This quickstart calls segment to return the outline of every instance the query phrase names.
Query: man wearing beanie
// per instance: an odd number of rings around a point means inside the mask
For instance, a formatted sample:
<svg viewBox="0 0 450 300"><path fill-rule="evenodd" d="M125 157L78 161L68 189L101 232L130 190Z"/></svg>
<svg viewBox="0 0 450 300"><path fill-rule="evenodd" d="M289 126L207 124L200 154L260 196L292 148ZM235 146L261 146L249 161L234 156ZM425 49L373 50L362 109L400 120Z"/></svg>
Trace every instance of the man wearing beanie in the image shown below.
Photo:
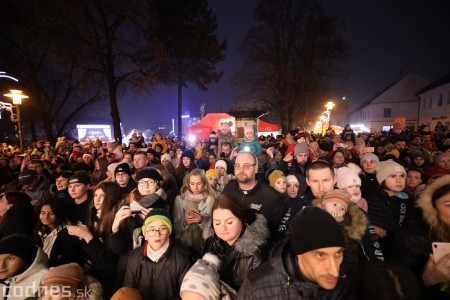
<svg viewBox="0 0 450 300"><path fill-rule="evenodd" d="M6 299L23 299L34 296L38 291L43 280L47 273L47 265L48 259L46 254L38 247L31 242L27 236L23 235L15 234L6 237L0 240L0 295Z"/></svg>
<svg viewBox="0 0 450 300"><path fill-rule="evenodd" d="M136 183L131 177L131 170L128 164L126 163L121 163L116 166L114 173L115 181L119 184L122 196L123 195L128 195L135 187L136 189Z"/></svg>
<svg viewBox="0 0 450 300"><path fill-rule="evenodd" d="M342 299L346 291L344 285L345 278L340 276L340 266L343 260L343 250L345 243L342 231L339 225L330 214L317 207L306 207L293 219L290 239L274 247L268 261L250 273L239 290L238 299L281 299Z"/></svg>
<svg viewBox="0 0 450 300"><path fill-rule="evenodd" d="M172 233L172 223L168 211L164 209L154 208L147 215L141 229L146 241L143 245L133 250L129 255L123 287L134 288L138 290L143 299L177 299L182 281L191 264L189 254L180 246L169 239Z"/></svg>
<svg viewBox="0 0 450 300"><path fill-rule="evenodd" d="M308 147L306 143L297 143L294 148L294 153L287 153L283 159L280 163L278 169L282 171L286 176L290 174L296 174L301 175L302 179L306 177L306 170L310 163L309 155L309 151ZM292 164L290 166L289 163L293 160Z"/></svg>

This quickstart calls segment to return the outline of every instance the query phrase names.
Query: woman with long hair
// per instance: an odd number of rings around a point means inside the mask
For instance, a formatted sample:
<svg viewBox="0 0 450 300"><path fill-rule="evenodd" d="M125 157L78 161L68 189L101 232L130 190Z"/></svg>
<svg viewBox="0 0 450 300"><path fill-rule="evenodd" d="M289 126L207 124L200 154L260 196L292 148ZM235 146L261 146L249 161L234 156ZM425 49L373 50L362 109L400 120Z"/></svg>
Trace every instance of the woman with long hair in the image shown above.
<svg viewBox="0 0 450 300"><path fill-rule="evenodd" d="M110 248L109 243L109 237L116 212L118 211L121 200L120 186L113 182L101 182L98 186L94 193L94 197L90 214L90 222L89 227L85 225L73 225L67 226L69 234L76 236L83 240L82 246L84 251L92 263L94 270L97 274L99 280L102 284L104 288L104 297L109 299L118 287L118 283L112 284L116 279L116 273L118 257Z"/></svg>
<svg viewBox="0 0 450 300"><path fill-rule="evenodd" d="M214 235L207 239L205 244L204 253L209 252L218 256L222 262L219 271L220 279L237 291L246 277L249 271L254 269L267 259L268 250L267 245L270 234L265 217L261 214L256 214L242 205L239 200L228 194L223 194L214 201L211 211L211 225L214 230Z"/></svg>
<svg viewBox="0 0 450 300"><path fill-rule="evenodd" d="M68 263L75 262L81 265L87 260L83 253L79 239L68 234L66 227L69 223L65 211L66 208L64 203L59 198L48 198L43 204L40 209L38 221L31 237L32 241L37 245L42 248L49 258L48 266L50 267L57 266Z"/></svg>
<svg viewBox="0 0 450 300"><path fill-rule="evenodd" d="M203 170L199 169L193 169L188 175L187 180L180 190L180 195L175 199L174 212L174 224L175 238L181 241L183 245L192 248L197 255L201 253L205 240L212 234L210 224L210 212L215 196L215 192L209 184Z"/></svg>
<svg viewBox="0 0 450 300"><path fill-rule="evenodd" d="M108 177L106 171L107 173L108 162L107 158L103 157L99 157L95 160L94 165L94 170L92 174L92 176L94 179L95 183L98 183L104 180Z"/></svg>
<svg viewBox="0 0 450 300"><path fill-rule="evenodd" d="M0 239L12 234L23 234L30 236L33 229L35 217L33 206L31 204L31 198L25 193L14 191L13 191L0 194Z"/></svg>

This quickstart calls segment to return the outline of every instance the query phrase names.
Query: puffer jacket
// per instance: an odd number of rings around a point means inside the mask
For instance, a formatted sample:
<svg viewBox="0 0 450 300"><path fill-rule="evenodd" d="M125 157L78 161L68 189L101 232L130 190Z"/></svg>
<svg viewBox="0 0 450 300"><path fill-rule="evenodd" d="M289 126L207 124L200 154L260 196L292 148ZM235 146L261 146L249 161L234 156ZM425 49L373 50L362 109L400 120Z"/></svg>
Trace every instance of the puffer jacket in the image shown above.
<svg viewBox="0 0 450 300"><path fill-rule="evenodd" d="M432 254L432 242L450 242L450 232L447 226L442 226L442 222L438 219L438 212L432 203L432 197L438 188L446 185L450 185L450 175L446 175L439 178L429 185L420 195L418 199L417 204L420 208L423 214L423 223L400 231L393 241L392 262L398 263L407 267L417 275L419 280L422 280L422 274L431 252ZM426 289L430 299L449 299L450 295L449 282L441 284L437 284Z"/></svg>
<svg viewBox="0 0 450 300"><path fill-rule="evenodd" d="M8 281L0 281L0 299L17 300L24 299L35 296L39 290L42 281L46 276L48 271L47 266L48 258L46 254L37 246L37 252L34 260L32 264L23 272L13 277L9 278L9 284Z"/></svg>
<svg viewBox="0 0 450 300"><path fill-rule="evenodd" d="M290 242L286 240L282 243L275 246L272 251L269 260L261 265L257 270L249 273L239 291L237 300L273 300L277 299L282 300L289 300L308 299L312 300L335 299L343 299L348 287L348 279L341 275L335 288L331 290L325 290L315 283L305 279L300 279L295 276L294 264L297 264L290 250Z"/></svg>
<svg viewBox="0 0 450 300"><path fill-rule="evenodd" d="M238 291L243 281L246 277L249 271L254 269L266 260L268 255L267 243L270 235L266 219L262 214L256 214L256 219L251 224L247 226L241 235L231 247L225 242L215 235L209 238L205 244L205 253L208 252L215 254L221 259L221 264L219 272L220 279L237 291Z"/></svg>
<svg viewBox="0 0 450 300"><path fill-rule="evenodd" d="M152 261L146 256L144 256L144 250L147 246L147 243L131 252L129 258L123 286L138 289L142 299L162 300L171 299L179 299L180 289L184 276L190 267L191 263L188 253L179 246L174 243L170 242L169 248L163 256L156 263Z"/></svg>

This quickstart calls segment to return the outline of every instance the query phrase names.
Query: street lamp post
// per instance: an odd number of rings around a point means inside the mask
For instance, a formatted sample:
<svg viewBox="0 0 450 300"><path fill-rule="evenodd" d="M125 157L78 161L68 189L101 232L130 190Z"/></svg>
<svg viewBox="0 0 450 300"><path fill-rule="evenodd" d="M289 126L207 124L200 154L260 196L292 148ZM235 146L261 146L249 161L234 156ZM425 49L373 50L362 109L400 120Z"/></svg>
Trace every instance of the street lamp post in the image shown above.
<svg viewBox="0 0 450 300"><path fill-rule="evenodd" d="M326 119L324 115L322 115L320 116L322 131L322 137L324 133L324 125L325 119Z"/></svg>
<svg viewBox="0 0 450 300"><path fill-rule="evenodd" d="M334 106L335 105L334 103L330 101L329 103L328 101L326 105L325 105L327 109L328 119L328 127L330 127L331 123L331 110Z"/></svg>
<svg viewBox="0 0 450 300"><path fill-rule="evenodd" d="M21 117L20 106L22 103L22 99L29 98L29 97L23 94L21 90L10 90L10 93L6 94L4 94L4 96L12 98L13 104L15 105L17 113L18 130L19 138L19 146L22 152L23 148L23 139L22 130Z"/></svg>

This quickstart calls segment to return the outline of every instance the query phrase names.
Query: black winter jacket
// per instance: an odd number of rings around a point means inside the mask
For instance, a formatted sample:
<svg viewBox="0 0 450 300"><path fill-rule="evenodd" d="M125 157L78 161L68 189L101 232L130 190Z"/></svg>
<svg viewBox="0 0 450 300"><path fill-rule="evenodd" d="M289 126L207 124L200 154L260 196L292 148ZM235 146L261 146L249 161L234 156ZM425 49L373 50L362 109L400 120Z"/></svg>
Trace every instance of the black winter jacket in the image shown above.
<svg viewBox="0 0 450 300"><path fill-rule="evenodd" d="M344 277L340 278L336 286L333 290L326 290L322 288L317 284L306 279L302 279L296 278L294 267L297 263L290 252L290 243L286 240L284 243L276 245L273 249L269 260L253 271L249 273L247 278L242 285L238 295L238 300L273 300L277 299L281 300L304 299L316 300L329 299L344 299L343 297L346 292L348 283Z"/></svg>
<svg viewBox="0 0 450 300"><path fill-rule="evenodd" d="M221 280L228 284L234 289L238 291L244 279L246 278L249 271L254 269L266 260L268 255L267 243L270 234L268 229L267 222L263 215L257 214L254 222L246 226L245 230L231 247L225 242L215 235L208 238L205 244L205 249L204 253L209 252L218 256L221 260L221 264L219 272Z"/></svg>
<svg viewBox="0 0 450 300"><path fill-rule="evenodd" d="M147 242L142 246L137 248L131 252L129 258L123 286L138 289L142 299L162 300L171 299L180 299L180 289L183 279L191 264L189 254L177 244L170 242L171 243L168 249L158 262L154 262L144 255L144 250L147 246Z"/></svg>
<svg viewBox="0 0 450 300"><path fill-rule="evenodd" d="M258 182L256 186L252 190L246 191L241 190L237 181L233 180L225 186L222 194L228 193L239 199L244 206L253 210L254 212L263 214L267 221L271 232L271 236L275 238L278 227L282 219L285 215L288 209L286 205L282 200L282 196L267 184L266 183Z"/></svg>

